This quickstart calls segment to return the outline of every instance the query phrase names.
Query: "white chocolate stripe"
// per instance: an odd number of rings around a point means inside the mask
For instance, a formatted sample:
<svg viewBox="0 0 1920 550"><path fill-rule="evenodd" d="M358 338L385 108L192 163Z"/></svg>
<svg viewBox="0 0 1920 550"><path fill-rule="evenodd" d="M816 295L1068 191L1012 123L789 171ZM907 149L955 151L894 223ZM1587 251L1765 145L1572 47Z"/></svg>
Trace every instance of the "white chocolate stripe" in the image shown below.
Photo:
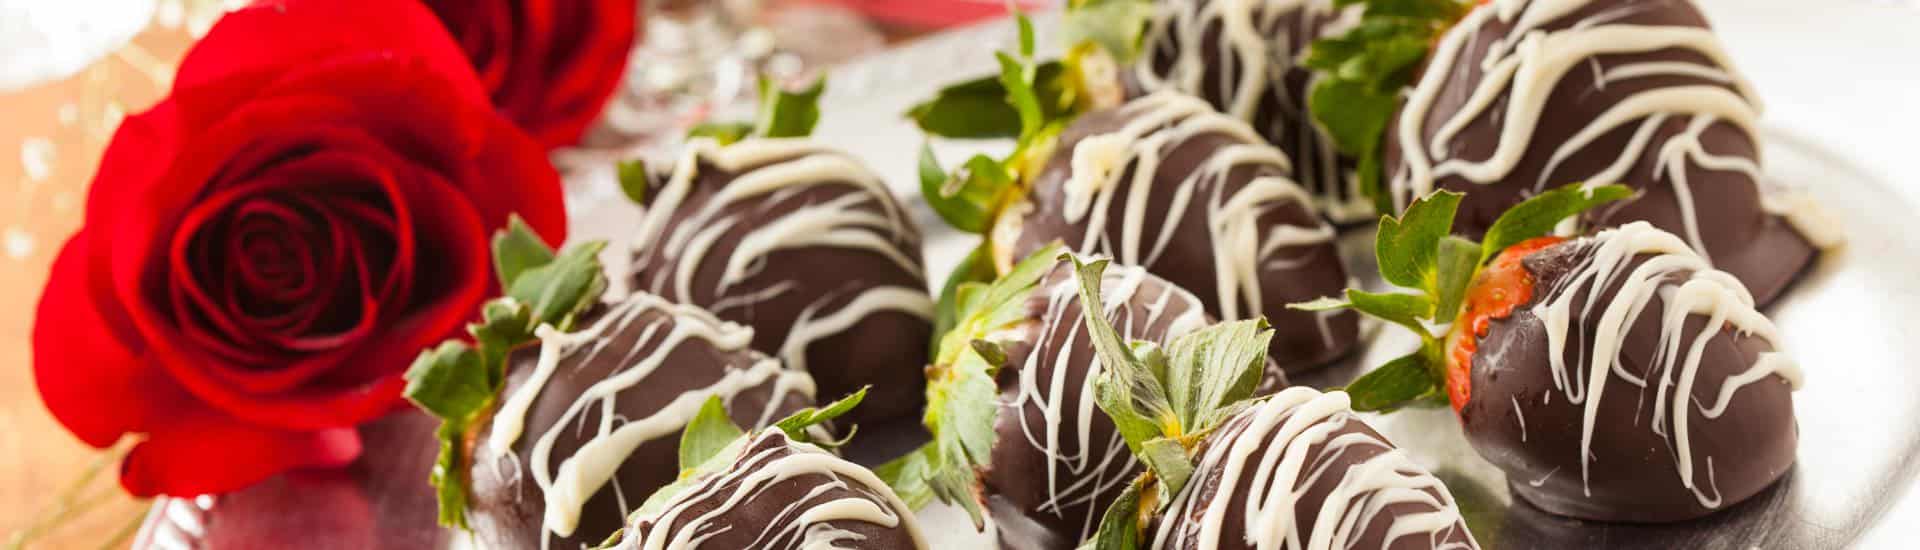
<svg viewBox="0 0 1920 550"><path fill-rule="evenodd" d="M657 368L662 367L671 351L694 339L726 352L745 351L753 338L751 329L722 321L696 307L671 303L648 293L633 293L588 327L566 334L544 324L535 331L541 340L540 354L528 381L509 395L493 417L487 444L518 464L519 456L511 449L524 430L529 407L557 370L561 359L590 347L586 362L606 350L611 335L621 333L648 312L663 313L642 329L632 349L624 350L623 365L614 375L593 384L573 400L560 419L534 442L527 465L545 501L544 530L559 536L570 536L577 526L586 501L601 489L632 453L644 443L679 432L710 396L720 396L726 401L751 388L771 383L773 390L759 418L770 419L787 395L795 392L812 400L814 384L805 373L784 368L775 359L762 359L745 368L727 369L714 384L681 393L659 411L639 419L615 418L614 406L621 393L643 386ZM600 420L589 440L570 456L562 457L556 475L551 467L556 440L566 427L584 419L587 407L599 406ZM652 353L639 355L643 347ZM621 494L623 514L626 500Z"/></svg>
<svg viewBox="0 0 1920 550"><path fill-rule="evenodd" d="M1555 387L1573 404L1584 406L1580 455L1583 488L1591 495L1590 474L1593 441L1602 398L1610 375L1654 392L1651 429L1673 444L1679 481L1693 492L1701 505L1712 510L1722 504L1719 493L1712 488L1713 456L1704 457L1707 484L1696 478L1689 426L1696 412L1706 420L1721 418L1738 390L1775 374L1797 389L1803 377L1797 364L1782 353L1773 323L1754 308L1753 296L1730 274L1714 270L1680 238L1639 221L1592 236L1592 251L1538 299L1532 311L1544 323ZM1696 399L1694 390L1708 343L1728 330L1740 337L1760 339L1772 351L1761 353L1754 364L1722 381L1710 405ZM1620 357L1629 332L1657 296L1661 302L1657 352L1641 377L1628 372ZM1590 353L1576 355L1579 363L1569 366L1565 360L1570 339L1590 333ZM1690 334L1685 323L1695 316L1706 320L1701 329ZM1587 306L1580 313L1572 311L1574 299L1584 297ZM1639 256L1647 259L1629 271L1627 267ZM1617 287L1610 301L1605 300L1607 289Z"/></svg>
<svg viewBox="0 0 1920 550"><path fill-rule="evenodd" d="M697 550L707 538L730 529L761 528L750 548L769 548L778 541L791 541L791 547L805 550L855 548L838 544L862 540L858 533L833 527L832 522L861 522L905 531L919 550L929 545L905 502L870 471L809 444L786 441L786 446L754 450L757 444L748 444L749 453L729 468L675 496L658 514L646 520L654 527L643 536L631 529L621 547L648 550ZM718 523L725 515L782 482L807 475L825 476L832 481L811 488L806 496L787 505L775 518L792 518L785 522L771 522L763 526ZM814 502L829 490L849 490L864 498L843 498ZM757 437L786 439L784 434L769 432ZM705 513L695 513L694 505L713 505Z"/></svg>
<svg viewBox="0 0 1920 550"><path fill-rule="evenodd" d="M1221 548L1244 543L1260 550L1327 550L1351 548L1377 522L1388 522L1386 544L1405 537L1426 537L1435 548L1459 549L1473 546L1448 540L1454 529L1463 529L1458 509L1442 482L1412 462L1410 458L1382 438L1345 429L1348 422L1358 422L1345 392L1321 393L1308 387L1286 389L1228 421L1213 437L1222 439L1207 445L1196 466L1196 480L1174 497L1151 541L1151 548ZM1314 514L1314 527L1308 533L1296 522L1302 498L1313 488L1329 485L1333 486ZM1229 521L1237 521L1247 541L1222 541ZM1347 453L1367 449L1382 451L1356 463L1342 462ZM1422 512L1389 514L1387 507L1404 504L1416 505ZM1243 505L1244 515L1236 518L1227 513L1237 504ZM1217 481L1197 482L1217 472ZM1249 487L1249 493L1240 493L1243 480Z"/></svg>
<svg viewBox="0 0 1920 550"><path fill-rule="evenodd" d="M1280 276L1291 264L1278 260L1282 254L1330 242L1335 235L1329 226L1315 219L1310 226L1279 225L1260 232L1260 217L1290 202L1314 211L1310 195L1290 179L1279 176L1260 176L1228 195L1227 176L1238 168L1267 167L1284 174L1291 167L1286 155L1263 143L1244 122L1219 114L1201 99L1162 91L1132 101L1121 107L1130 118L1116 131L1084 138L1073 148L1072 173L1064 188L1066 221L1084 225L1087 231L1076 252L1112 254L1120 264L1154 267L1195 200L1203 201L1222 317L1230 321L1262 315L1261 280ZM1149 223L1149 201L1165 155L1191 138L1208 134L1224 134L1241 142L1219 148L1176 184L1169 207L1153 213L1164 217L1156 223ZM1108 238L1108 209L1120 191L1119 179L1131 167L1131 178L1125 187L1118 242ZM1144 232L1156 228L1159 233L1148 248Z"/></svg>

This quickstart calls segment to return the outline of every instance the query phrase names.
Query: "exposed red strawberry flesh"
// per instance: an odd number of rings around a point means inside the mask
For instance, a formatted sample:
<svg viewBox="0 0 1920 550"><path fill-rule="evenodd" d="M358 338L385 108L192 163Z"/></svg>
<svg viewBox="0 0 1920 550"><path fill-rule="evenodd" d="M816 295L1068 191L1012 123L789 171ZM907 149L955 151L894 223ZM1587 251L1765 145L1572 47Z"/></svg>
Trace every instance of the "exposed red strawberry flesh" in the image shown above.
<svg viewBox="0 0 1920 550"><path fill-rule="evenodd" d="M1478 274L1467 292L1463 306L1449 333L1445 373L1445 382L1449 400L1457 413L1464 407L1471 393L1470 382L1472 358L1477 349L1479 339L1485 336L1494 320L1506 318L1518 307L1532 299L1533 276L1525 268L1521 260L1533 253L1565 241L1563 237L1539 237L1518 243L1504 250Z"/></svg>

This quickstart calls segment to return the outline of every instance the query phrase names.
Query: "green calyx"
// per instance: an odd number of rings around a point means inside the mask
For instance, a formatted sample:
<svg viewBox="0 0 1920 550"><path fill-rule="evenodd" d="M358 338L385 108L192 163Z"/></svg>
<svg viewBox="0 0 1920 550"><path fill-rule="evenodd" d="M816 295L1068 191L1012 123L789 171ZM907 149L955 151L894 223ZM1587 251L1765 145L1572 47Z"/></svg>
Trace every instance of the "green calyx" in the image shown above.
<svg viewBox="0 0 1920 550"><path fill-rule="evenodd" d="M1398 105L1401 91L1411 85L1420 64L1427 58L1431 46L1441 34L1473 8L1474 2L1467 0L1334 0L1335 9L1358 5L1363 9L1360 22L1342 35L1324 37L1312 43L1303 64L1318 74L1308 96L1308 108L1341 152L1357 159L1356 173L1362 193L1372 198L1379 213L1390 214L1394 211L1390 194L1383 192L1384 170L1381 154L1387 127Z"/></svg>
<svg viewBox="0 0 1920 550"><path fill-rule="evenodd" d="M545 324L564 331L571 328L575 318L598 300L608 283L596 256L606 242L594 241L569 246L556 255L517 215L492 240L495 269L505 296L483 303L480 321L466 326L471 342L457 337L421 353L406 372L404 396L425 411L443 420L436 433L441 446L430 480L438 495L440 524L464 529L471 430L484 413L492 408L504 382L507 357L512 350L535 340L535 328Z"/></svg>
<svg viewBox="0 0 1920 550"><path fill-rule="evenodd" d="M1159 10L1151 0L1071 0L1062 18L1062 26L1066 44L1095 46L1106 52L1115 61L1124 65L1132 62L1138 57L1147 28Z"/></svg>
<svg viewBox="0 0 1920 550"><path fill-rule="evenodd" d="M697 125L689 130L688 137L709 137L724 145L748 138L772 138L805 137L811 134L820 117L819 100L825 89L826 82L824 77L815 80L813 84L800 91L788 91L771 78L761 75L757 85L759 103L755 122L710 122Z"/></svg>
<svg viewBox="0 0 1920 550"><path fill-rule="evenodd" d="M1084 79L1082 67L1092 63L1113 63L1104 50L1089 44L1073 48L1063 60L1040 62L1034 58L1035 39L1032 22L1017 12L1018 48L1014 53L998 52L999 73L947 86L932 98L911 108L905 115L931 136L958 139L1015 138L1015 149L1001 158L977 153L949 171L935 154L930 143L923 146L917 166L922 194L934 211L953 228L983 236L981 245L949 277L941 295L932 347L937 348L958 315L954 295L961 283L993 281L1007 265L995 263L993 229L1001 214L1022 201L1036 175L1052 155L1059 133L1080 113L1117 103L1117 96L1103 101L1088 91L1096 86Z"/></svg>
<svg viewBox="0 0 1920 550"><path fill-rule="evenodd" d="M1079 294L1087 331L1103 368L1092 382L1097 405L1110 416L1131 450L1147 469L1106 511L1092 545L1099 550L1130 550L1137 548L1145 521L1182 490L1194 473L1193 453L1197 445L1218 426L1248 406L1264 372L1267 346L1273 334L1264 319L1224 322L1172 339L1163 346L1153 342L1125 341L1106 319L1099 295L1107 259L1087 263L1070 254L1061 258L1073 263L1079 283Z"/></svg>
<svg viewBox="0 0 1920 550"><path fill-rule="evenodd" d="M1057 243L1034 253L992 283L969 281L954 283L942 300L952 299L953 322L942 334L928 371L927 408L923 421L934 440L921 449L875 470L903 499L916 507L934 499L957 505L968 511L978 528L985 524L975 472L988 466L995 437L994 423L998 408L998 388L995 377L1007 358L995 338L1028 321L1026 302L1055 262L1062 248Z"/></svg>
<svg viewBox="0 0 1920 550"><path fill-rule="evenodd" d="M1421 338L1421 348L1371 371L1345 388L1352 398L1355 411L1388 411L1410 403L1438 403L1444 401L1445 333L1435 333L1435 326L1451 326L1480 270L1504 249L1527 239L1548 235L1562 222L1592 208L1633 196L1631 189L1618 185L1571 184L1535 196L1504 212L1488 230L1482 243L1450 234L1462 194L1442 190L1416 200L1400 217L1382 216L1376 237L1375 254L1384 281L1412 292L1377 293L1348 288L1343 295L1288 306L1296 310L1321 311L1349 309L1408 328Z"/></svg>
<svg viewBox="0 0 1920 550"><path fill-rule="evenodd" d="M906 115L930 135L958 139L1016 138L1016 148L1002 159L980 153L964 161L958 169L949 172L934 154L930 145L923 145L919 166L922 193L934 210L953 227L970 233L987 234L1000 213L1024 195L1027 181L1049 155L1058 132L1081 110L1075 99L1079 92L1068 63L1057 61L1041 63L1034 59L1034 34L1031 22L1024 14L1015 13L1020 38L1017 53L996 52L999 73L942 88L933 98L911 108Z"/></svg>

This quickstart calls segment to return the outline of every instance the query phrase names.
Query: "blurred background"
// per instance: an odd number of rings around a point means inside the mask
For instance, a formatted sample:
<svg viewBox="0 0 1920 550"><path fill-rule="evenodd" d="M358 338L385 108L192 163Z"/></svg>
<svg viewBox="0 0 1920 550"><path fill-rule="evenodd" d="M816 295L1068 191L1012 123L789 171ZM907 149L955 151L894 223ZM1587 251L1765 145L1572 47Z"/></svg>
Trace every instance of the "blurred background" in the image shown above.
<svg viewBox="0 0 1920 550"><path fill-rule="evenodd" d="M53 504L72 496L74 519L36 538L32 549L121 546L148 508L121 493L110 470L82 487L73 484L92 468L113 468L100 451L84 446L50 417L37 396L32 375L30 337L35 307L53 259L82 220L87 190L104 147L126 114L140 112L165 95L177 64L192 43L226 11L247 4L246 0L0 0L0 458L0 548L13 548L12 540L60 511ZM946 28L1004 15L1006 0L649 0L643 11L644 38L631 56L623 87L579 149L555 151L554 157L564 170L570 159L587 160L660 143L705 118L747 109L756 72L793 80L809 78L823 68ZM1019 0L1022 9L1043 10L1059 0Z"/></svg>

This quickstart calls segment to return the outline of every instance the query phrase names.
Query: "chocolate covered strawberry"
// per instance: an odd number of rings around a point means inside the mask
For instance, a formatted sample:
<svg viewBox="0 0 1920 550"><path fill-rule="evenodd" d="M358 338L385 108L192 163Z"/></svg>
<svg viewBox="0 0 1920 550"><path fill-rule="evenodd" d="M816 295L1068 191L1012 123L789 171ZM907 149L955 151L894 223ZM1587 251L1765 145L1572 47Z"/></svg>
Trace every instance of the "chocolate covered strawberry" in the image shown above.
<svg viewBox="0 0 1920 550"><path fill-rule="evenodd" d="M1382 366L1348 386L1359 410L1389 410L1410 402L1448 400L1456 410L1476 451L1506 472L1512 490L1529 503L1554 514L1601 521L1670 522L1707 515L1766 489L1792 466L1797 439L1790 395L1801 379L1797 364L1779 351L1778 332L1736 277L1716 270L1681 238L1640 221L1579 238L1542 236L1568 216L1626 195L1625 188L1573 186L1538 195L1500 217L1481 244L1445 234L1461 197L1444 191L1419 200L1401 217L1383 219L1376 251L1387 281L1422 291L1417 294L1379 294L1350 289L1345 300L1329 299L1300 307L1354 309L1413 329L1424 340L1420 350Z"/></svg>
<svg viewBox="0 0 1920 550"><path fill-rule="evenodd" d="M1147 470L1108 508L1091 546L1093 550L1209 550L1303 548L1361 548L1389 550L1470 550L1478 548L1445 484L1354 414L1347 394L1295 387L1255 400L1249 378L1258 371L1259 351L1271 333L1260 320L1220 323L1160 345L1126 340L1105 320L1089 314L1087 337L1094 342L1105 369L1092 383L1100 407L1109 414ZM1098 304L1095 282L1101 280L1105 262L1076 263L1085 303Z"/></svg>
<svg viewBox="0 0 1920 550"><path fill-rule="evenodd" d="M1014 137L1017 148L1002 159L977 154L950 175L927 150L921 164L922 191L930 206L955 228L983 236L976 254L955 273L957 280L988 280L1038 249L1059 241L1074 253L1103 255L1142 269L1195 293L1209 314L1224 320L1267 318L1277 330L1267 354L1289 373L1307 372L1348 354L1358 340L1358 316L1346 311L1312 312L1290 310L1286 305L1339 291L1349 279L1337 253L1334 229L1321 219L1312 194L1293 179L1294 160L1265 141L1246 121L1218 111L1205 100L1167 89L1122 101L1108 95L1115 63L1097 48L1075 48L1063 62L1038 64L1031 57L1031 36L1024 23L1020 55L1001 54L1002 75L953 85L910 113L930 134L946 137Z"/></svg>

